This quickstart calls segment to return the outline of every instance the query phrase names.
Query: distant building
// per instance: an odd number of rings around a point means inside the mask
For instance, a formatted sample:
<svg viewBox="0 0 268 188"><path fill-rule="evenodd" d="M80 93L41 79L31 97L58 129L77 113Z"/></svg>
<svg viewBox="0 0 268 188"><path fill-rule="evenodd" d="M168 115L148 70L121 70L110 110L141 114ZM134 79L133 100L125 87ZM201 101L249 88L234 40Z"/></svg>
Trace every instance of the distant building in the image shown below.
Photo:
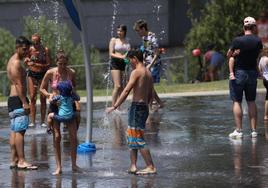
<svg viewBox="0 0 268 188"><path fill-rule="evenodd" d="M157 34L160 39L160 44L164 46L178 46L182 45L185 35L189 31L191 24L186 15L187 9L188 9L187 0L105 0L82 0L82 7L89 37L89 44L104 50L108 48L108 44L112 34L110 33L116 34L116 29L117 25L122 23L128 25L128 31L127 35L131 39L131 43L135 46L140 44L140 40L132 28L133 24L136 20L141 18L147 20L150 29ZM0 27L7 29L15 36L21 35L23 31L23 27L22 20L23 16L33 16L44 15L52 20L56 16L55 11L58 3L58 12L59 22L66 22L70 27L73 35L73 39L75 43L80 41L79 33L71 21L68 14L63 5L62 1L50 0L36 0L32 1L28 0L0 0ZM115 24L112 26L114 11L114 5L116 6ZM111 31L114 26L114 32Z"/></svg>

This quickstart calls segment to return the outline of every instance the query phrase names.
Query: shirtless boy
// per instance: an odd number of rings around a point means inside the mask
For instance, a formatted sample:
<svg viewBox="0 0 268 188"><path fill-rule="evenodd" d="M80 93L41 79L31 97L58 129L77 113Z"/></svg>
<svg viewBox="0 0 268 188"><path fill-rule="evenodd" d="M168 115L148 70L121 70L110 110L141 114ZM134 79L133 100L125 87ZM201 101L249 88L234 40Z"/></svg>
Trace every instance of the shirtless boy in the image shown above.
<svg viewBox="0 0 268 188"><path fill-rule="evenodd" d="M150 71L144 66L143 61L143 55L142 51L138 50L130 50L127 55L133 69L128 83L118 99L113 106L106 109L106 112L109 113L116 109L116 108L122 104L129 94L133 88L133 94L132 103L130 108L128 120L127 139L128 145L130 149L130 154L131 164L128 172L139 175L154 174L156 173L156 169L153 163L150 152L148 148L146 148L146 144L144 139L144 135L145 125L149 112L148 105L152 97L153 85L153 80ZM138 150L139 150L146 164L146 168L142 170L137 170L137 165L136 167Z"/></svg>
<svg viewBox="0 0 268 188"><path fill-rule="evenodd" d="M23 60L26 56L28 54L30 43L28 39L22 36L21 36L16 39L16 50L12 57L9 60L7 66L7 75L11 83L10 94L8 100L8 109L11 122L10 125L11 130L10 137L11 159L11 163L10 168L15 168L29 170L34 170L38 167L26 162L24 152L24 136L29 124L29 117L30 109L28 101L26 97L26 71L24 67L24 63Z"/></svg>

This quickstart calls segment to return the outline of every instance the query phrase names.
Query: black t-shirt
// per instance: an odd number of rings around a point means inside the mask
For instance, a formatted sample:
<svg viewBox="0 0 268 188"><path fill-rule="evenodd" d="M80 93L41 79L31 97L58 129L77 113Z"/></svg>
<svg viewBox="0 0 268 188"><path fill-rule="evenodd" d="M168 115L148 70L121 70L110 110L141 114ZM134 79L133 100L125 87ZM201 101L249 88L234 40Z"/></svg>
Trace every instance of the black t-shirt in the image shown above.
<svg viewBox="0 0 268 188"><path fill-rule="evenodd" d="M235 38L232 42L230 49L233 50L240 49L240 53L235 57L235 70L256 70L257 66L257 59L260 52L263 47L261 41L256 35L250 34L251 35L246 35L238 37Z"/></svg>

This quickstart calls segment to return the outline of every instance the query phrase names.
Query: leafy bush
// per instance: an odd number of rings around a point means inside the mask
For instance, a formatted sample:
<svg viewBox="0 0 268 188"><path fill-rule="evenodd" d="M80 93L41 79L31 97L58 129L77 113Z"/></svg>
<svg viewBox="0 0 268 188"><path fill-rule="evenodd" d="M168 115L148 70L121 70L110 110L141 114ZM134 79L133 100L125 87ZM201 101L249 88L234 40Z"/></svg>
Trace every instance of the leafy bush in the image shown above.
<svg viewBox="0 0 268 188"><path fill-rule="evenodd" d="M9 59L14 52L15 50L15 37L8 31L4 29L0 28L0 62L0 69L1 71L6 69L6 65Z"/></svg>
<svg viewBox="0 0 268 188"><path fill-rule="evenodd" d="M63 49L65 52L69 54L70 60L70 64L76 64L74 65L83 64L83 60L82 51L81 45L77 45L75 46L72 40L70 30L66 24L61 23L57 23L53 20L48 20L45 16L41 16L37 19L36 19L32 17L24 17L24 35L30 39L32 34L36 33L40 34L42 39L42 43L50 49L51 54L53 61L55 58L55 54L58 49Z"/></svg>
<svg viewBox="0 0 268 188"><path fill-rule="evenodd" d="M193 26L190 31L186 36L185 45L186 53L191 56L191 50L198 47L204 52L208 44L214 44L225 55L232 40L236 35L242 31L243 21L244 17L251 16L257 18L262 11L268 9L268 5L266 0L259 0L257 3L256 0L243 0L245 1L237 0L212 0L207 3L201 11L201 16L197 17L194 17L193 14L195 7L200 8L196 3L196 1L188 0L191 8L189 13ZM196 64L191 63L190 67L196 66ZM200 4L202 3L200 0Z"/></svg>

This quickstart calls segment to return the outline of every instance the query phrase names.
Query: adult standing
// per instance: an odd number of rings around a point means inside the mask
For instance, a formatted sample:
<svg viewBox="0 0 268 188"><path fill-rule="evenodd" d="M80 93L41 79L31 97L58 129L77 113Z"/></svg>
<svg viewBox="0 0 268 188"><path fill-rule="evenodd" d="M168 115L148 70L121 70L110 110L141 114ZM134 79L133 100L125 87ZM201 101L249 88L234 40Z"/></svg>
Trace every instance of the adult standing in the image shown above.
<svg viewBox="0 0 268 188"><path fill-rule="evenodd" d="M268 119L268 47L267 47L263 49L261 55L260 55L261 57L259 63L259 70L263 79L263 85L265 86L266 90L265 106L264 119L265 120L267 121Z"/></svg>
<svg viewBox="0 0 268 188"><path fill-rule="evenodd" d="M142 44L141 48L144 53L144 61L145 65L151 72L153 79L154 83L159 83L160 81L160 75L161 63L159 53L159 48L158 41L156 36L154 32L149 31L147 22L142 19L138 19L134 24L133 28L138 34L142 39ZM158 95L154 89L153 91L153 97L156 101L158 103L159 107L163 107L163 103L160 99Z"/></svg>
<svg viewBox="0 0 268 188"><path fill-rule="evenodd" d="M41 42L41 38L39 34L35 33L37 34L33 34L31 38L32 42L32 46L30 48L29 53L29 57L25 62L28 68L28 91L30 99L30 112L31 122L29 126L33 127L36 123L36 107L37 93L39 90L40 85L43 78L46 72L49 68L51 64L51 59L49 54L49 50L48 48L43 46ZM45 121L46 109L46 97L42 95L40 95L40 99L41 125L42 127L46 127Z"/></svg>
<svg viewBox="0 0 268 188"><path fill-rule="evenodd" d="M240 138L243 136L242 129L242 119L243 113L241 104L244 92L245 96L247 102L250 125L252 130L251 135L253 138L257 136L256 128L257 124L257 109L255 101L256 97L257 81L258 74L257 67L257 59L262 48L262 43L260 39L256 36L257 32L257 28L255 19L251 17L246 17L244 20L244 26L243 28L244 32L244 36L237 37L233 40L229 50L227 54L228 57L232 56L235 50L240 50L239 54L236 55L236 60L234 70L235 70L234 75L236 79L234 80L230 80L230 95L233 102L233 111L235 122L236 128L233 132L229 134L229 137L236 138Z"/></svg>
<svg viewBox="0 0 268 188"><path fill-rule="evenodd" d="M13 56L9 60L7 66L7 75L9 80L11 84L10 88L10 92L8 100L8 109L11 122L10 126L11 128L10 138L11 158L11 163L10 168L15 168L24 169L28 170L37 169L37 167L25 161L24 146L24 136L29 124L29 117L28 115L30 112L29 102L26 97L26 72L23 60L27 55L29 50L30 42L26 37L21 36L16 39L16 50Z"/></svg>
<svg viewBox="0 0 268 188"><path fill-rule="evenodd" d="M60 81L70 81L75 89L76 84L75 79L75 71L67 67L68 57L63 50L59 50L56 55L56 61L57 67L52 68L47 71L45 75L41 84L40 89L41 93L45 96L50 100L51 100L53 96L57 95L57 86ZM78 123L76 120L80 118L80 106L76 102L76 111L77 115L76 119L73 119L67 122L66 122L69 132L69 134L71 149L72 170L77 172L80 168L76 165L77 149L76 151L77 145L77 135ZM57 175L62 173L61 156L61 138L60 123L53 119L52 133L53 131L53 140L55 152L56 165L56 169L53 175ZM58 107L51 105L50 107L50 111L54 112L58 110ZM50 84L51 90L50 94L47 89Z"/></svg>
<svg viewBox="0 0 268 188"><path fill-rule="evenodd" d="M126 54L130 49L130 45L127 39L126 40L127 27L122 24L117 27L117 37L115 38L111 38L109 45L109 54L111 59L110 66L111 73L114 86L112 94L112 104L113 106L120 95L123 89L123 79L126 65L124 59L126 58Z"/></svg>

